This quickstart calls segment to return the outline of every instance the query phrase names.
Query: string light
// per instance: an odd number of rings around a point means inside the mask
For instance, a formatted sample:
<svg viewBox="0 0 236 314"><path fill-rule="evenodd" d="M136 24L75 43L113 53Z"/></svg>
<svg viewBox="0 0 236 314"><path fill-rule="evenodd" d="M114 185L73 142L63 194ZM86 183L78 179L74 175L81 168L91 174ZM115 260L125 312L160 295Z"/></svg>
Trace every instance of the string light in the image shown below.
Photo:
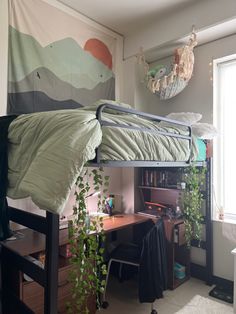
<svg viewBox="0 0 236 314"><path fill-rule="evenodd" d="M212 83L213 81L213 61L210 61L209 64L209 78Z"/></svg>

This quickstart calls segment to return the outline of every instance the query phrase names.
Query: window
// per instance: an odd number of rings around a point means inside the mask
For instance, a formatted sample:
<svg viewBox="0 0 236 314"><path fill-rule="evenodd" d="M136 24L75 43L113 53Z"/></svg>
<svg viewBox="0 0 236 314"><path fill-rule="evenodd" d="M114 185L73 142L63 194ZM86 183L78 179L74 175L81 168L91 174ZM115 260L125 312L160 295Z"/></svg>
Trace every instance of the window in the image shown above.
<svg viewBox="0 0 236 314"><path fill-rule="evenodd" d="M225 218L236 219L236 139L236 62L236 55L220 59L214 61L214 106L213 113L214 125L217 127L219 134L214 141L214 161L213 176L215 200L216 208L222 206L224 210Z"/></svg>

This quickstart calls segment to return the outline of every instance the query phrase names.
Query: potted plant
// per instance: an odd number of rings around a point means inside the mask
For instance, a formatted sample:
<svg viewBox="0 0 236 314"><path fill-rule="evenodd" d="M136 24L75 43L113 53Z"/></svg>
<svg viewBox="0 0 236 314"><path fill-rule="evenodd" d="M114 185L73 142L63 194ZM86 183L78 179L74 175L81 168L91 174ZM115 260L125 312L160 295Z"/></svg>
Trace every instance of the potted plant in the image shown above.
<svg viewBox="0 0 236 314"><path fill-rule="evenodd" d="M105 176L102 168L90 170L87 168L82 176L79 176L76 181L76 189L75 193L76 199L76 203L73 208L73 219L69 224L69 239L71 255L70 261L72 268L69 278L72 285L72 300L68 305L68 313L76 313L85 314L89 313L89 304L91 300L96 298L96 303L97 307L100 307L100 300L99 296L103 291L105 282L102 277L106 274L106 266L103 259L104 247L103 249L104 235L102 218L97 215L96 218L90 221L90 219L86 204L86 200L91 191L99 192L97 199L98 212L102 212L105 202L106 197L105 194L108 190L109 180L109 176ZM92 184L88 181L92 180Z"/></svg>
<svg viewBox="0 0 236 314"><path fill-rule="evenodd" d="M203 216L200 210L201 210L203 200L203 196L201 192L204 183L205 175L205 167L198 168L194 166L190 166L186 171L184 175L185 177L184 181L186 182L186 186L182 198L182 211L185 227L185 236L188 248L191 246L191 240L194 239L198 240L200 245L201 236L202 228Z"/></svg>

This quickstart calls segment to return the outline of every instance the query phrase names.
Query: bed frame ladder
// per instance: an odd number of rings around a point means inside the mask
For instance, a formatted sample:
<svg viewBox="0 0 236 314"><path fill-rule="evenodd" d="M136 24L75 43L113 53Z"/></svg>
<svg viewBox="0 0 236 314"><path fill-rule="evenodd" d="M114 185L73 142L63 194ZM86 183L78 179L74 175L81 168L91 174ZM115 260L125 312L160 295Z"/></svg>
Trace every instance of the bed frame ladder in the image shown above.
<svg viewBox="0 0 236 314"><path fill-rule="evenodd" d="M43 269L15 251L11 250L7 245L7 241L2 241L1 256L2 286L2 314L34 314L34 312L25 304L20 300L19 296L15 294L10 287L9 278L9 274L13 271L21 271L30 277L44 288L44 314L57 314L57 298L58 276L58 261L59 227L59 215L48 212L46 214L46 218L41 216L27 212L11 207L9 207L9 216L10 220L41 233L45 235L45 252L46 256L45 263L45 268Z"/></svg>

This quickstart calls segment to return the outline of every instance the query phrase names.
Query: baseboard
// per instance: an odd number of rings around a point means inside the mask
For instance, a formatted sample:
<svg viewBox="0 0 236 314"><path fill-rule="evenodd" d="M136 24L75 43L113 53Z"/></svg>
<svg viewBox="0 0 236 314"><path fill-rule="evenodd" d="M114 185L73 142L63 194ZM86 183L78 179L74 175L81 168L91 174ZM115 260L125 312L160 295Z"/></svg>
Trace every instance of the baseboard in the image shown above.
<svg viewBox="0 0 236 314"><path fill-rule="evenodd" d="M193 263L191 263L190 266L190 273L192 277L205 281L206 281L206 268L203 266Z"/></svg>

